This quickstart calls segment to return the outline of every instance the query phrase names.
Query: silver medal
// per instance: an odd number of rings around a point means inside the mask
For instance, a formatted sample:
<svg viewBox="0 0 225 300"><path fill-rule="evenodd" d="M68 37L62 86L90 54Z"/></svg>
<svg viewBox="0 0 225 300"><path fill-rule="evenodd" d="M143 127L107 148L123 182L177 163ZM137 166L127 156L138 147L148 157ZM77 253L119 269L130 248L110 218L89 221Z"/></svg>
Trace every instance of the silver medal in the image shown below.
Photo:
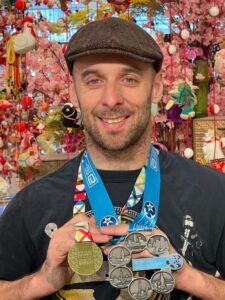
<svg viewBox="0 0 225 300"><path fill-rule="evenodd" d="M125 244L128 249L132 252L139 252L143 251L146 247L147 243L147 239L145 235L139 232L133 232L129 234L128 234L125 239Z"/></svg>
<svg viewBox="0 0 225 300"><path fill-rule="evenodd" d="M110 251L108 255L108 260L111 265L116 266L122 266L126 265L130 262L131 258L131 254L129 250L126 247L118 245L118 246L113 247Z"/></svg>
<svg viewBox="0 0 225 300"><path fill-rule="evenodd" d="M122 289L128 287L128 286L132 280L133 277L132 272L130 269L124 266L120 267L115 267L111 272L109 275L109 280L111 285L119 289Z"/></svg>
<svg viewBox="0 0 225 300"><path fill-rule="evenodd" d="M174 288L175 284L175 281L171 273L167 271L160 270L160 271L155 272L152 276L150 280L152 288L155 292L162 294L167 294L171 292Z"/></svg>
<svg viewBox="0 0 225 300"><path fill-rule="evenodd" d="M150 281L145 278L140 277L133 279L132 282L131 282L128 287L128 291L130 295L133 299L140 300L144 300L149 299L152 293L152 290Z"/></svg>
<svg viewBox="0 0 225 300"><path fill-rule="evenodd" d="M152 235L149 239L147 243L147 250L153 255L159 256L162 255L168 254L169 248L170 243L169 242L168 238L162 235L156 234L157 235Z"/></svg>

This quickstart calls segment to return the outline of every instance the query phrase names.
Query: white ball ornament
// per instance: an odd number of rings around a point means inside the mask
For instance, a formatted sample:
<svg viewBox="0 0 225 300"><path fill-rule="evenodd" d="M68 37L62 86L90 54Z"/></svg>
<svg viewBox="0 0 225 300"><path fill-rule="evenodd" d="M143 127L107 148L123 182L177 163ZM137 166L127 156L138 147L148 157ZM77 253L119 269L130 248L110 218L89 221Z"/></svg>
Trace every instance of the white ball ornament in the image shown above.
<svg viewBox="0 0 225 300"><path fill-rule="evenodd" d="M209 108L210 113L213 115L215 115L219 113L220 109L220 107L216 104L211 104Z"/></svg>
<svg viewBox="0 0 225 300"><path fill-rule="evenodd" d="M192 149L191 148L187 148L184 150L184 154L185 158L189 159L193 157L194 153Z"/></svg>
<svg viewBox="0 0 225 300"><path fill-rule="evenodd" d="M187 29L183 29L182 31L181 29L180 35L183 40L187 40L189 38L190 34L190 33Z"/></svg>
<svg viewBox="0 0 225 300"><path fill-rule="evenodd" d="M177 50L176 46L174 45L170 45L168 48L168 53L171 55L175 54Z"/></svg>
<svg viewBox="0 0 225 300"><path fill-rule="evenodd" d="M16 107L17 110L19 111L23 109L23 108L22 104L17 104Z"/></svg>
<svg viewBox="0 0 225 300"><path fill-rule="evenodd" d="M212 6L209 10L209 14L213 17L215 17L219 15L219 11L220 12L218 7L216 6Z"/></svg>

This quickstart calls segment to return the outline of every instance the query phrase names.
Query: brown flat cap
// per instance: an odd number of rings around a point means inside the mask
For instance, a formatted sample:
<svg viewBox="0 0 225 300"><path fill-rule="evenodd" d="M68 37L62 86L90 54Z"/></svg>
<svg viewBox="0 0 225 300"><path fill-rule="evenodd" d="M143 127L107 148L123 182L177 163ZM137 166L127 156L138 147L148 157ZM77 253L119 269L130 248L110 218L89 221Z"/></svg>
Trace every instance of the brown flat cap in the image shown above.
<svg viewBox="0 0 225 300"><path fill-rule="evenodd" d="M68 44L67 50L64 55L70 72L72 74L74 60L79 57L94 54L108 53L124 55L141 61L153 63L156 72L160 71L163 59L163 55L158 45L150 35L140 27L133 22L124 20L117 18L110 17L100 20L91 22L81 28L73 35Z"/></svg>

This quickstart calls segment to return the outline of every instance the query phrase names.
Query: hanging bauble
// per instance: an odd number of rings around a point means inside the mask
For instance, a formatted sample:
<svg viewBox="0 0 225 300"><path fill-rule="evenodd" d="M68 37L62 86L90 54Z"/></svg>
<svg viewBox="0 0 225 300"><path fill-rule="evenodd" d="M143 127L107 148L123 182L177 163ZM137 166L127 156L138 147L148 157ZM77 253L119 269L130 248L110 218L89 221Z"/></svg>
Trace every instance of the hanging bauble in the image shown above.
<svg viewBox="0 0 225 300"><path fill-rule="evenodd" d="M41 112L45 112L48 108L49 107L49 103L48 102L44 102L39 106L41 107L39 107Z"/></svg>
<svg viewBox="0 0 225 300"><path fill-rule="evenodd" d="M27 118L27 113L24 109L21 113L21 118L22 120L26 120Z"/></svg>
<svg viewBox="0 0 225 300"><path fill-rule="evenodd" d="M193 151L191 148L187 148L184 150L184 154L185 158L189 159L193 157L194 152Z"/></svg>
<svg viewBox="0 0 225 300"><path fill-rule="evenodd" d="M5 165L6 161L6 160L2 155L0 158L0 164Z"/></svg>
<svg viewBox="0 0 225 300"><path fill-rule="evenodd" d="M3 128L7 128L8 126L8 122L5 120L4 119L1 123L1 125Z"/></svg>
<svg viewBox="0 0 225 300"><path fill-rule="evenodd" d="M26 129L26 125L24 121L18 121L20 122L16 122L15 126L17 131L20 132L24 132Z"/></svg>
<svg viewBox="0 0 225 300"><path fill-rule="evenodd" d="M4 110L12 107L12 103L11 103L7 100L0 100L0 110Z"/></svg>
<svg viewBox="0 0 225 300"><path fill-rule="evenodd" d="M22 10L26 9L26 2L21 0L17 0L15 3L15 7L17 10L24 11Z"/></svg>
<svg viewBox="0 0 225 300"><path fill-rule="evenodd" d="M22 101L22 104L25 108L26 109L31 107L33 101L31 97L27 96L25 96L23 97L21 103Z"/></svg>
<svg viewBox="0 0 225 300"><path fill-rule="evenodd" d="M122 12L123 13L129 8L130 4L130 0L107 0L109 4L110 4L112 8L112 12L115 13L116 11L119 15Z"/></svg>
<svg viewBox="0 0 225 300"><path fill-rule="evenodd" d="M177 50L176 46L171 44L168 48L168 52L170 56L171 55L175 54Z"/></svg>
<svg viewBox="0 0 225 300"><path fill-rule="evenodd" d="M220 109L220 108L217 104L213 104L213 102L209 107L209 112L213 115L215 115L219 113Z"/></svg>
<svg viewBox="0 0 225 300"><path fill-rule="evenodd" d="M218 16L220 12L218 6L212 6L209 10L209 14L213 17L214 17Z"/></svg>
<svg viewBox="0 0 225 300"><path fill-rule="evenodd" d="M52 8L54 6L54 2L52 1L48 1L47 6L48 8Z"/></svg>
<svg viewBox="0 0 225 300"><path fill-rule="evenodd" d="M181 29L180 36L183 40L187 40L189 38L190 34L190 33L187 29L183 29L182 31Z"/></svg>
<svg viewBox="0 0 225 300"><path fill-rule="evenodd" d="M23 108L22 104L17 104L16 107L17 111L19 111L23 110Z"/></svg>

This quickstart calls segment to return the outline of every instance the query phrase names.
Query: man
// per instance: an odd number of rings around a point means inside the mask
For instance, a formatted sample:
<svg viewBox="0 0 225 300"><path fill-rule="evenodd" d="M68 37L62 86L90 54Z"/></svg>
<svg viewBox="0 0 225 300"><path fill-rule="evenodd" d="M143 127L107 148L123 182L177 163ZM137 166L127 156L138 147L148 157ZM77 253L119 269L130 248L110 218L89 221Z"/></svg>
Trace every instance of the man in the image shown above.
<svg viewBox="0 0 225 300"><path fill-rule="evenodd" d="M28 186L19 193L6 209L0 221L0 299L94 299L132 299L125 290L120 290L110 285L107 279L107 263L93 276L80 276L72 271L67 262L68 253L74 245L75 227L82 222L87 222L94 242L101 245L113 241L135 229L134 225L143 211L142 204L145 195L128 207L127 202L148 158L151 144L151 103L159 101L162 90L162 80L159 72L163 58L162 54L158 46L148 34L132 22L113 18L110 18L90 23L79 30L70 41L65 56L70 72L73 78L77 100L81 110L87 145L86 157L82 154L68 162L63 168ZM145 189L151 186L152 195L156 190L161 193L158 202L158 211L155 228L142 231L148 238L152 232L168 236L171 244L169 253L177 251L185 257L184 267L174 273L176 285L170 299L191 299L191 295L199 299L212 300L225 300L225 282L215 277L217 270L223 278L225 274L225 262L224 258L225 244L224 209L225 179L224 175L174 154L156 150L159 164L153 166L159 174L160 183L145 185ZM83 187L78 186L80 177L86 174L84 164L88 155L107 192L117 214L123 219L123 223L104 227L99 223L98 214L105 210L106 206L97 192L86 199L82 198ZM145 250L133 256L140 258L153 256ZM168 299L168 295L164 296L154 294L154 299ZM111 245L103 250L105 254L109 253ZM86 214L78 213L84 206ZM77 207L78 198L84 201ZM90 185L97 182L90 178ZM89 187L87 183L84 188L89 192ZM96 202L99 206L95 209Z"/></svg>

